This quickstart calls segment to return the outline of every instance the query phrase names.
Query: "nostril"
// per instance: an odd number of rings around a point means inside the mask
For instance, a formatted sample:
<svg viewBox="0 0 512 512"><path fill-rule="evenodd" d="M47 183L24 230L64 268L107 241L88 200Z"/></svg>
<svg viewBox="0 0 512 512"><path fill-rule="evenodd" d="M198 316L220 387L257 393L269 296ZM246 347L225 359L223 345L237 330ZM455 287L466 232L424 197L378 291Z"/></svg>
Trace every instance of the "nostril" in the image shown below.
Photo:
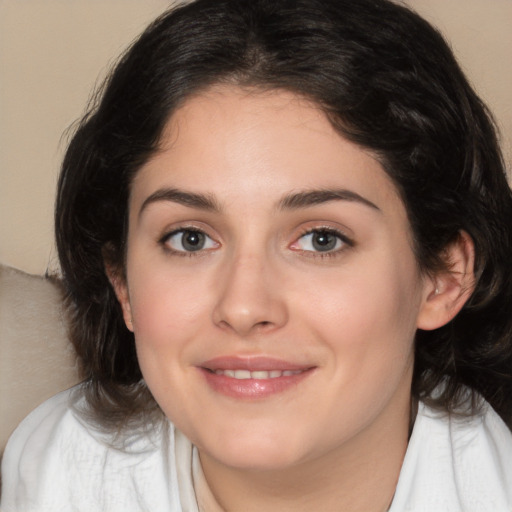
<svg viewBox="0 0 512 512"><path fill-rule="evenodd" d="M260 321L262 322L257 322L255 325L256 328L264 328L272 325L272 322L268 321Z"/></svg>

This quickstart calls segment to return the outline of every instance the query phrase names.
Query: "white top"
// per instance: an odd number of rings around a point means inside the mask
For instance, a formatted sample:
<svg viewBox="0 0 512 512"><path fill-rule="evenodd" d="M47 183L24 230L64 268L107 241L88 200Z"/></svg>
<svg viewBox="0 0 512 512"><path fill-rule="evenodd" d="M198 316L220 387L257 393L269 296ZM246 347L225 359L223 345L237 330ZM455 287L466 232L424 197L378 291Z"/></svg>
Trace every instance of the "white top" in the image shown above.
<svg viewBox="0 0 512 512"><path fill-rule="evenodd" d="M69 391L57 395L40 406L25 419L11 437L6 449L2 466L3 487L0 509L4 512L140 512L199 512L193 483L204 481L196 451L188 440L172 426L154 431L151 435L131 441L123 452L110 447L98 433L93 432L78 418L69 405L70 395ZM512 434L490 406L485 406L481 415L467 419L456 419L437 413L421 403L390 512L512 512ZM201 484L199 502L209 503L211 497Z"/></svg>

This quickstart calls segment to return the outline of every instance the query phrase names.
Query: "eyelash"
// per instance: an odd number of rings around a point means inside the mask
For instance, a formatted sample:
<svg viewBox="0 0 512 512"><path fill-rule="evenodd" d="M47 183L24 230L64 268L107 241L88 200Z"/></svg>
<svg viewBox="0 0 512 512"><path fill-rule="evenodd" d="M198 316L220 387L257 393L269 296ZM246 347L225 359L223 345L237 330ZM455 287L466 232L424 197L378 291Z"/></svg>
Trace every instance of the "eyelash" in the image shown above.
<svg viewBox="0 0 512 512"><path fill-rule="evenodd" d="M183 235L187 234L198 234L204 236L211 242L217 245L220 245L212 238L206 234L204 230L192 227L181 227L171 231L160 238L159 244L162 245L165 251L173 255L187 257L194 257L203 255L213 248L206 248L208 249L201 248L195 251L179 250L173 248L168 244L171 238L179 234Z"/></svg>
<svg viewBox="0 0 512 512"><path fill-rule="evenodd" d="M291 245L297 244L298 241L309 235L312 235L320 233L324 233L335 236L340 243L341 241L341 247L332 250L324 251L311 251L298 248L294 250L303 254L304 256L312 258L329 258L338 257L342 253L349 248L354 247L355 242L344 233L331 227L315 227L313 228L304 230L294 243Z"/></svg>
<svg viewBox="0 0 512 512"><path fill-rule="evenodd" d="M353 240L348 237L342 232L331 227L315 227L315 228L304 230L301 234L290 246L291 247L307 236L322 233L334 236L337 240L336 245L341 242L341 247L331 250L323 251L307 250L299 248L291 248L309 258L330 258L338 256L347 249L355 245ZM174 255L186 257L192 257L201 256L215 248L201 248L197 250L178 250L170 247L169 240L173 237L179 234L183 235L187 233L192 234L194 233L205 236L212 244L220 245L203 230L193 227L180 227L163 235L159 240L159 244L163 246L164 250Z"/></svg>

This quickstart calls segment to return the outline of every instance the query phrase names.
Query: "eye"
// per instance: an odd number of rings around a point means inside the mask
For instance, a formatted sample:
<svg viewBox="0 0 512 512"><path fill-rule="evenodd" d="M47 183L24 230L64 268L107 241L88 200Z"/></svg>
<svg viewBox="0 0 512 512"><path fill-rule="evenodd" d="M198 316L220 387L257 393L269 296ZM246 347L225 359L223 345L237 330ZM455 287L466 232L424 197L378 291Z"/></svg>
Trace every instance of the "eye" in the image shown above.
<svg viewBox="0 0 512 512"><path fill-rule="evenodd" d="M300 237L292 246L293 249L297 249L302 251L321 252L334 252L340 250L345 245L351 245L350 241L342 234L332 230L322 229L317 229L309 232Z"/></svg>
<svg viewBox="0 0 512 512"><path fill-rule="evenodd" d="M194 252L216 248L218 244L202 231L191 229L181 229L173 232L168 235L166 235L162 241L165 245L174 251L179 252Z"/></svg>

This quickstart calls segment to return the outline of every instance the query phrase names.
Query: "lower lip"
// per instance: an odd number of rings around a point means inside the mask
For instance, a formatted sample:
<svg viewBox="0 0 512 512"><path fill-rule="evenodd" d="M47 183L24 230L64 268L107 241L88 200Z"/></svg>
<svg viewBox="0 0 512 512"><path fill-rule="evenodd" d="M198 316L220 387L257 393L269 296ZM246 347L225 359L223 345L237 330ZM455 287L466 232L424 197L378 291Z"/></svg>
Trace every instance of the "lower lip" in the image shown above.
<svg viewBox="0 0 512 512"><path fill-rule="evenodd" d="M268 379L237 379L214 373L201 367L200 369L208 384L214 391L233 398L250 400L253 399L261 399L282 393L295 387L313 373L313 368L304 371L300 373L288 376L284 376Z"/></svg>

